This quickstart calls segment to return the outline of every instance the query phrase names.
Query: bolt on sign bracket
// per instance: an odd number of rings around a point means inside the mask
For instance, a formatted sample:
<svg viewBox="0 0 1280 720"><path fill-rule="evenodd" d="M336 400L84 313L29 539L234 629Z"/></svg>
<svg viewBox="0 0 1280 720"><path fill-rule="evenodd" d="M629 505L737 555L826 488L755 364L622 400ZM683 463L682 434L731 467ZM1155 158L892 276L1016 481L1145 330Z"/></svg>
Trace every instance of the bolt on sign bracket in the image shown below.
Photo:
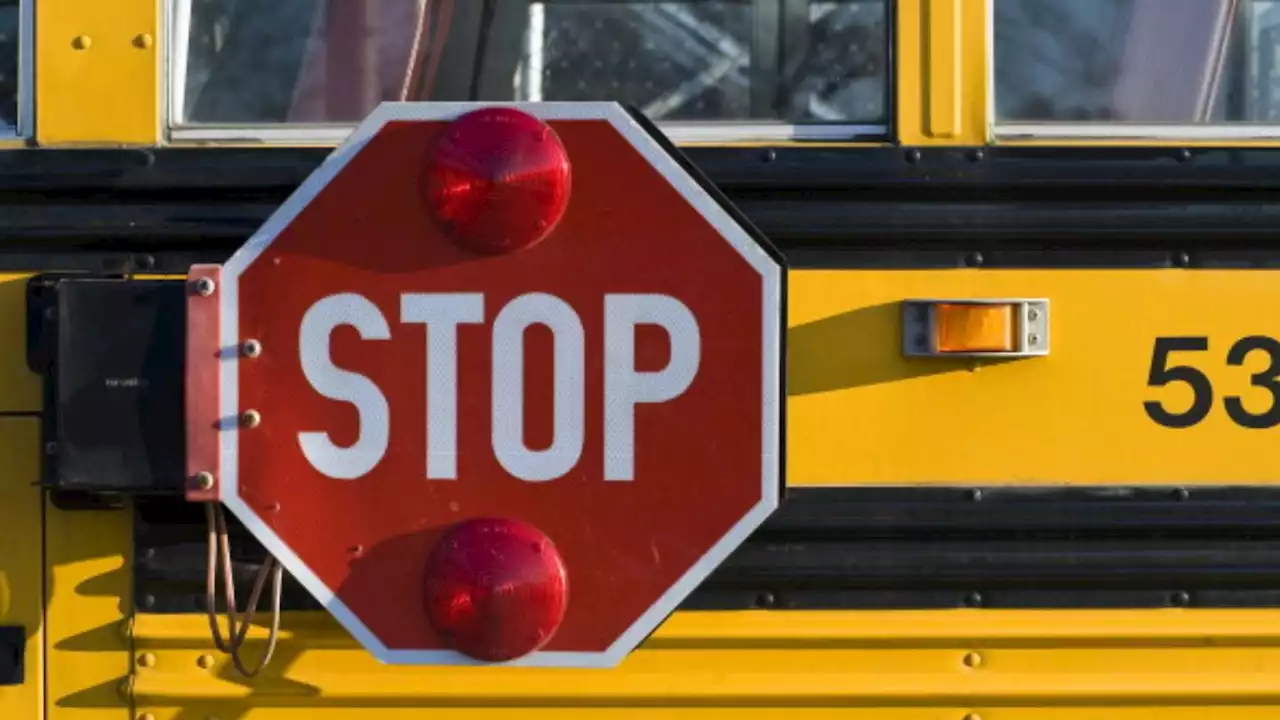
<svg viewBox="0 0 1280 720"><path fill-rule="evenodd" d="M1006 298L960 299L911 299L902 302L902 349L906 357L947 357L1022 358L1048 355L1050 348L1049 300L1045 299Z"/></svg>

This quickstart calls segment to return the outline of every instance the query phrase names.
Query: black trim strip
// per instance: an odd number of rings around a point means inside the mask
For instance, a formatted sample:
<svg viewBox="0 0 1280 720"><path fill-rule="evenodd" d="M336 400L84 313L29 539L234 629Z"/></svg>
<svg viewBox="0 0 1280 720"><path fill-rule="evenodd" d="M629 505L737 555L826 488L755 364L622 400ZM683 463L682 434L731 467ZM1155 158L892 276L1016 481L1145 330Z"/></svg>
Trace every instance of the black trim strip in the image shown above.
<svg viewBox="0 0 1280 720"><path fill-rule="evenodd" d="M775 148L687 147L682 152L786 257L791 267L876 267L1280 267L1280 149L1075 148L937 148L788 146ZM139 150L14 150L0 153L0 269L55 269L103 272L182 271L193 262L217 262L232 253L329 153L320 148L168 148Z"/></svg>
<svg viewBox="0 0 1280 720"><path fill-rule="evenodd" d="M684 609L817 609L993 607L1280 607L1280 488L807 488L791 488L780 510L736 552L684 603ZM191 612L202 603L205 556L203 518L198 508L173 499L142 498L137 501L135 591L142 610L153 612ZM238 523L232 529L237 574L248 582L263 556L261 548ZM300 586L290 582L285 605L293 609L319 608Z"/></svg>

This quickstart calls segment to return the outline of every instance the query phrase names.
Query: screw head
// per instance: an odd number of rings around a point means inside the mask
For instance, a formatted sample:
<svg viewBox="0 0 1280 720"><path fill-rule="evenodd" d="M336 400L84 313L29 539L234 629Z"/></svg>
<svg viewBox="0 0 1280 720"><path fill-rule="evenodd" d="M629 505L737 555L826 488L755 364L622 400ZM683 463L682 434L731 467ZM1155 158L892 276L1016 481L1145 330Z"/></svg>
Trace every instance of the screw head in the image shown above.
<svg viewBox="0 0 1280 720"><path fill-rule="evenodd" d="M197 487L202 490L209 490L213 488L215 479L211 472L201 471L195 475L194 481Z"/></svg>
<svg viewBox="0 0 1280 720"><path fill-rule="evenodd" d="M256 339L249 339L242 343L241 352L244 357L255 358L261 355L262 349L261 343Z"/></svg>
<svg viewBox="0 0 1280 720"><path fill-rule="evenodd" d="M1028 343L1031 345L1036 345L1040 344L1041 339L1038 334L1033 333L1028 336Z"/></svg>
<svg viewBox="0 0 1280 720"><path fill-rule="evenodd" d="M240 417L240 423L241 427L249 429L257 427L261 421L261 415L257 410L249 409L242 413Z"/></svg>
<svg viewBox="0 0 1280 720"><path fill-rule="evenodd" d="M1040 317L1040 311L1035 308L1030 308L1027 314L1028 320L1033 321L1037 321Z"/></svg>
<svg viewBox="0 0 1280 720"><path fill-rule="evenodd" d="M216 289L216 285L212 279L207 277L203 277L196 280L193 284L193 288L195 293L203 297L207 297L212 295Z"/></svg>

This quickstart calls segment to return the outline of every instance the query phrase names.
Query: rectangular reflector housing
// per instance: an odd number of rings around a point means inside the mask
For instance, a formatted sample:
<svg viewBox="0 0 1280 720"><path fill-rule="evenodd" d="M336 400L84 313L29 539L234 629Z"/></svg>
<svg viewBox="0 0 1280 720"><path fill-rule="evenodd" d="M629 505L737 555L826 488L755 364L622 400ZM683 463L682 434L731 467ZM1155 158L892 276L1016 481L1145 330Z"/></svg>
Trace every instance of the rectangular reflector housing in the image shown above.
<svg viewBox="0 0 1280 720"><path fill-rule="evenodd" d="M1016 304L999 304L939 303L934 306L934 347L937 352L945 353L1000 352L1014 352L1018 347L1015 334L1017 324Z"/></svg>

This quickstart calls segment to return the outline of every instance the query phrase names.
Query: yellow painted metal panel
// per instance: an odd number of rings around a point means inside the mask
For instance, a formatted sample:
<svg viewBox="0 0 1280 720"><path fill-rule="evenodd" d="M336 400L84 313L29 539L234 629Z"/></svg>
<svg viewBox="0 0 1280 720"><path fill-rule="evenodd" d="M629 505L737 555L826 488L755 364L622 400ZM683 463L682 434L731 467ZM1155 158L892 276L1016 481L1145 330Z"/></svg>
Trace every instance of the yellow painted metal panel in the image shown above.
<svg viewBox="0 0 1280 720"><path fill-rule="evenodd" d="M983 0L898 0L895 5L894 55L895 61L894 123L899 141L907 145L977 145L986 143L989 135L988 73L989 69L988 47L990 43L987 2Z"/></svg>
<svg viewBox="0 0 1280 720"><path fill-rule="evenodd" d="M410 709L432 708L432 717L560 716L572 708L590 717L677 717L729 714L742 718L771 707L801 717L961 718L970 711L997 718L1081 718L1105 708L1107 718L1259 718L1280 712L1280 610L1003 611L949 610L941 611L739 612L679 612L616 670L587 670L487 668L421 668L379 665L322 613L298 613L288 616L278 658L261 678L244 681L210 647L204 617L140 615L134 630L138 665L135 689L138 712L152 712L157 719L195 717L287 719L341 715L359 708L375 718L413 717ZM1157 708L1175 711L1173 715L1147 714Z"/></svg>
<svg viewBox="0 0 1280 720"><path fill-rule="evenodd" d="M0 274L0 346L6 349L0 353L0 412L30 411L35 412L41 409L41 386L39 377L31 372L26 363L26 286L29 275Z"/></svg>
<svg viewBox="0 0 1280 720"><path fill-rule="evenodd" d="M161 6L157 0L59 0L34 3L36 36L36 140L41 145L78 144L156 144L160 138L160 55L156 41Z"/></svg>
<svg viewBox="0 0 1280 720"><path fill-rule="evenodd" d="M24 684L0 687L0 718L19 720L43 718L43 572L40 546L42 514L41 492L37 485L39 424L35 418L0 418L0 455L4 460L5 471L0 474L0 624L22 626L26 631Z"/></svg>
<svg viewBox="0 0 1280 720"><path fill-rule="evenodd" d="M966 66L957 60L962 58L964 43L962 31L960 0L925 0L926 35L927 79L931 87L925 98L927 109L927 132L932 138L953 139L959 134L961 128L962 86L962 73Z"/></svg>
<svg viewBox="0 0 1280 720"><path fill-rule="evenodd" d="M999 484L1118 483L1280 483L1280 455L1275 452L1276 431L1246 428L1229 416L1228 398L1239 395L1246 411L1259 415L1272 406L1271 392L1250 382L1270 365L1265 348L1250 352L1239 367L1228 363L1229 350L1240 338L1257 335L1280 338L1280 286L1273 271L1145 270L933 271L795 271L790 274L788 353L788 482L794 485L968 483ZM900 302L906 298L1046 297L1050 300L1050 354L1046 357L999 361L902 357ZM1149 417L1143 403L1154 400L1176 414L1193 405L1193 391L1184 383L1147 387L1156 337L1199 336L1207 338L1207 352L1170 352L1168 365L1189 365L1208 379L1213 391L1203 421L1182 430L1164 427Z"/></svg>
<svg viewBox="0 0 1280 720"><path fill-rule="evenodd" d="M130 705L122 691L131 669L126 612L132 607L131 544L131 510L64 511L46 503L46 607L48 720L123 720L129 717Z"/></svg>

